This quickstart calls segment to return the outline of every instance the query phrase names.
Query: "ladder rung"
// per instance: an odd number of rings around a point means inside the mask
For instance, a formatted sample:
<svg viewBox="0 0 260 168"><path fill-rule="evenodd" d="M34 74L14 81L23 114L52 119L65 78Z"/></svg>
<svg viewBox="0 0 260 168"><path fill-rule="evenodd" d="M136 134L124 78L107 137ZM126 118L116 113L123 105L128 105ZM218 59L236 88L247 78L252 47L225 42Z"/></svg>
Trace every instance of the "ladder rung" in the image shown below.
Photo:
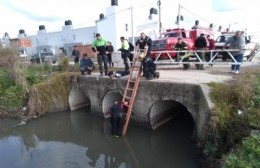
<svg viewBox="0 0 260 168"><path fill-rule="evenodd" d="M127 90L133 90L135 89L131 89L127 88Z"/></svg>
<svg viewBox="0 0 260 168"><path fill-rule="evenodd" d="M126 97L125 98L130 99L132 98L128 96L124 96Z"/></svg>

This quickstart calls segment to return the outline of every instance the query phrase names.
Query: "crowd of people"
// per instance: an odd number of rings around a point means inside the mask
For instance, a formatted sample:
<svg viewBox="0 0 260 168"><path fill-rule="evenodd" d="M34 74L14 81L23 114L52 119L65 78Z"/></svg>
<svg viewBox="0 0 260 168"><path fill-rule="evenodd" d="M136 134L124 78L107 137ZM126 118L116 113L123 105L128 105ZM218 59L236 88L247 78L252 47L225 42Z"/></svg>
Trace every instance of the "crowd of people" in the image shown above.
<svg viewBox="0 0 260 168"><path fill-rule="evenodd" d="M109 68L114 66L112 55L114 51L114 47L110 41L106 41L101 35L102 34L97 33L95 39L92 44L92 50L96 53L99 69L100 76L109 76L112 78L119 78L130 74L130 69L132 66L134 57L135 47L137 53L145 55L141 59L143 74L142 76L149 80L156 78L159 78L159 72L156 72L156 65L150 57L152 41L150 37L149 37L143 33L140 34L140 38L136 41L135 46L124 37L120 37L121 45L119 51L121 51L121 57L124 64L124 71L114 71L108 72ZM86 71L89 76L94 69L95 71L95 66L93 62L89 56L85 52L80 60L80 52L75 45L72 54L75 64L79 63L80 67L80 72L84 76Z"/></svg>
<svg viewBox="0 0 260 168"><path fill-rule="evenodd" d="M122 76L128 75L133 62L134 52L139 51L139 53L145 53L141 61L142 63L143 76L148 80L156 78L159 78L159 74L156 70L156 65L151 58L151 51L152 39L144 33L141 33L139 39L135 42L135 46L124 37L120 37L121 45L119 51L121 51L121 57L124 64L124 71L119 71L111 74L117 74L112 77L118 78ZM105 40L98 32L95 39L92 44L92 49L97 55L97 59L99 67L100 76L112 76L108 74L109 67L114 67L113 58L112 54L115 50L111 42ZM212 62L212 56L217 52L211 51L215 49L215 40L209 35L205 36L202 32L196 39L194 45L196 51L197 57L196 61L195 66L197 70L205 70L204 62ZM222 49L230 48L228 49L237 49L240 51L229 51L233 56L232 60L231 73L239 74L240 69L240 65L243 60L243 55L245 51L246 45L245 39L241 31L237 31L234 36L228 39ZM183 70L188 70L190 66L189 60L190 54L187 43L182 38L178 38L178 40L175 46L175 50L179 52L176 53L176 62L182 62ZM80 64L80 71L83 76L86 71L89 76L95 68L93 62L86 69L86 64L90 64L90 58L84 54L83 55L82 59L80 59L80 52L75 45L72 54L75 64ZM213 64L209 63L209 66L213 66Z"/></svg>
<svg viewBox="0 0 260 168"><path fill-rule="evenodd" d="M204 62L208 62L212 61L212 56L216 53L214 52L215 48L215 40L209 35L208 34L205 38L205 34L202 33L196 38L195 43L195 49L198 57L196 61L198 62L195 65L198 71L199 70L205 70L203 61ZM240 31L236 31L235 35L228 39L225 43L223 47L223 50L227 48L232 50L233 49L238 51L230 51L233 57L232 59L231 72L232 73L238 74L240 70L240 65L243 60L243 55L246 49L246 44L244 36L243 38L243 33ZM176 60L177 62L181 60L183 63L183 69L186 70L190 68L189 61L189 55L187 43L184 42L182 38L178 38L178 42L175 46L175 50L178 51L182 51L177 53ZM213 66L213 64L209 64L209 66Z"/></svg>
<svg viewBox="0 0 260 168"><path fill-rule="evenodd" d="M121 42L121 46L119 50L121 51L121 57L124 64L124 71L120 71L111 73L115 75L113 77L119 78L126 75L129 75L130 68L131 68L134 56L134 51L145 54L141 61L143 66L143 76L148 80L156 78L159 78L159 74L156 70L156 65L150 57L151 53L151 48L152 42L151 38L144 33L140 33L140 38L136 41L135 46L124 37L120 37ZM96 38L93 42L92 47L93 51L97 54L97 59L99 67L100 76L107 75L111 77L113 76L108 74L108 67L113 67L114 65L112 55L114 51L114 47L110 41L106 41L98 32ZM208 62L212 61L212 57L215 53L211 51L215 49L215 40L209 35L205 36L202 32L197 38L194 45L197 55L197 63L195 63L195 67L199 70L204 70L204 61ZM228 39L223 47L224 50L228 45L230 49L239 49L239 51L233 51L229 52L233 55L232 61L231 72L232 73L238 74L240 70L240 65L243 60L243 56L245 49L246 44L241 31L237 31L234 36ZM183 66L183 70L188 70L190 67L189 58L190 56L187 43L181 38L179 38L175 46L175 50L178 51L176 55L176 62L182 61ZM84 76L85 72L90 75L95 68L93 63L94 62L90 63L90 58L84 54L82 59L80 61L80 52L75 45L72 54L75 64L80 63L80 71ZM213 64L209 64L209 66L213 66Z"/></svg>

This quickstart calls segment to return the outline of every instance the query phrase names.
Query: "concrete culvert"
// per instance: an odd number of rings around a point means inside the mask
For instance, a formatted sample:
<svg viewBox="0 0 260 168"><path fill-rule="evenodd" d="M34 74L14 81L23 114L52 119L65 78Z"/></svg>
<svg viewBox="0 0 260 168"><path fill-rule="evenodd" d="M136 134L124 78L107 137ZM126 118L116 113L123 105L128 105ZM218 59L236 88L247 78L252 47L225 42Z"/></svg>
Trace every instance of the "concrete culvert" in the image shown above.
<svg viewBox="0 0 260 168"><path fill-rule="evenodd" d="M119 92L115 91L111 91L107 93L106 93L103 99L102 104L102 111L104 115L105 119L106 118L109 116L108 113L114 102L114 101L118 100L117 101L121 102L122 98L123 98L121 94Z"/></svg>
<svg viewBox="0 0 260 168"><path fill-rule="evenodd" d="M180 103L176 101L172 100L161 100L157 102L151 107L151 108L149 116L150 122L151 125L154 130L159 128L160 127L161 127L167 123L173 123L172 129L176 129L176 131L185 132L185 134L188 134L188 136L192 136L194 131L194 122L193 118L187 108Z"/></svg>
<svg viewBox="0 0 260 168"><path fill-rule="evenodd" d="M70 109L71 111L79 109L84 107L91 106L91 103L89 98L87 94L79 88L72 88L72 89L69 95L69 103Z"/></svg>

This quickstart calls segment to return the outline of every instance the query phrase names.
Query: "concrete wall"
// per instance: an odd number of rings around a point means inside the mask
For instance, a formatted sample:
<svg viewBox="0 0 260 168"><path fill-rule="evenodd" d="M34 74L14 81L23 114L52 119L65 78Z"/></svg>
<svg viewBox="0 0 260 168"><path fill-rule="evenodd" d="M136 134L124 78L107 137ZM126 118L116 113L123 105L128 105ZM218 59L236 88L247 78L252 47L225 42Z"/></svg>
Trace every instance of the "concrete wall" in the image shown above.
<svg viewBox="0 0 260 168"><path fill-rule="evenodd" d="M196 135L199 138L203 136L203 129L207 122L207 118L211 108L208 102L207 95L204 95L206 91L204 85L186 84L155 81L151 81L141 80L132 112L131 122L137 123L137 124L154 129L165 123L180 112L189 112L193 119L194 120ZM83 106L90 104L92 113L95 115L103 117L107 117L107 113L112 105L114 100L121 100L123 95L127 80L124 78L114 80L104 77L101 78L92 76L82 76L74 83L72 85L71 93L69 99L74 101L69 101L71 109L76 109ZM85 96L80 92L82 91ZM75 97L79 97L76 100Z"/></svg>

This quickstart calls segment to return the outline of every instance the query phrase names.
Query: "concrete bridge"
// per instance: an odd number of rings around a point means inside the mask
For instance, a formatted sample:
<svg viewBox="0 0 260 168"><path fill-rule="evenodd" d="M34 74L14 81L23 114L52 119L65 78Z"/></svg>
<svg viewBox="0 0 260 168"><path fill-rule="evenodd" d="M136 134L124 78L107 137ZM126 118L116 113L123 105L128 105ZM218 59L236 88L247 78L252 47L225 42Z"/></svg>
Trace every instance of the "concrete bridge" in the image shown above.
<svg viewBox="0 0 260 168"><path fill-rule="evenodd" d="M176 116L181 113L186 113L194 124L194 135L197 138L202 138L204 133L204 126L206 126L208 117L211 110L212 105L208 98L208 94L209 88L205 85L201 84L175 83L168 81L157 80L147 81L143 78L140 82L133 108L130 124L133 123L146 127L154 129L164 124ZM122 98L127 81L127 78L124 78L112 80L107 77L100 78L96 76L84 76L77 78L77 81L74 81L72 85L69 97L69 106L72 111L87 106L91 105L91 112L95 115L103 117L108 117L106 113L108 112L115 100L121 100Z"/></svg>

